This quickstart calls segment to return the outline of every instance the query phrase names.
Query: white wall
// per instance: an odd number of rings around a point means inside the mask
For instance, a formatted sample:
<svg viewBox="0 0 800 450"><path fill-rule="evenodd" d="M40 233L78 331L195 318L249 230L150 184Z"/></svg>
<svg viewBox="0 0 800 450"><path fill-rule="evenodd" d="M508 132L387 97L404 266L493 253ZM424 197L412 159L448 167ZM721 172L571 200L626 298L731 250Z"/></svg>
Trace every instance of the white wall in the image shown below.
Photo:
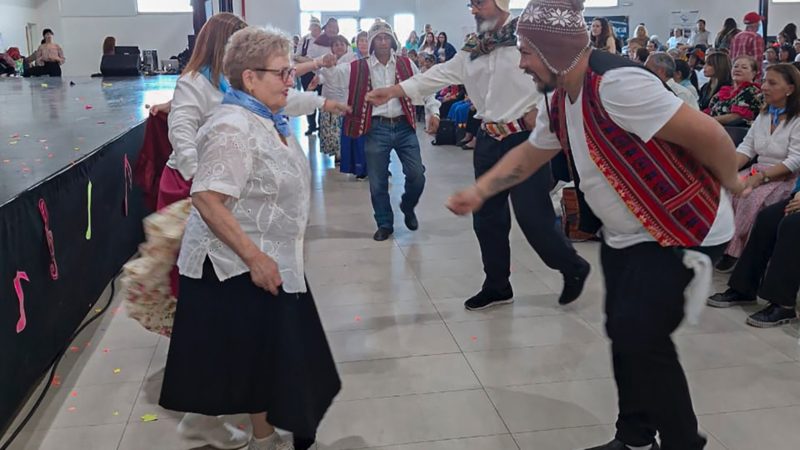
<svg viewBox="0 0 800 450"><path fill-rule="evenodd" d="M0 0L0 32L2 35L3 47L0 51L5 52L8 47L18 47L24 55L28 53L26 41L25 29L26 23L37 23L37 12L34 0Z"/></svg>

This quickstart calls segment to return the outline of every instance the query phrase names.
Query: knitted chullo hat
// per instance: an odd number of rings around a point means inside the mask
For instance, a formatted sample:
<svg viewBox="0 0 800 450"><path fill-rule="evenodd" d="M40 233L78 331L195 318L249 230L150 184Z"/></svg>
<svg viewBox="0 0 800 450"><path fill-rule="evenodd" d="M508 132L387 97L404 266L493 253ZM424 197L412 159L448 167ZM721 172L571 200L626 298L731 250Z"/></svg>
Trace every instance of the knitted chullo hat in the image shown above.
<svg viewBox="0 0 800 450"><path fill-rule="evenodd" d="M495 2L498 8L505 12L509 12L510 10L510 0L495 0Z"/></svg>
<svg viewBox="0 0 800 450"><path fill-rule="evenodd" d="M579 60L590 48L589 34L583 14L583 8L584 0L531 0L518 20L517 35L537 51L550 71L558 75L562 75L573 69Z"/></svg>
<svg viewBox="0 0 800 450"><path fill-rule="evenodd" d="M392 28L387 22L381 21L376 21L370 28L368 33L369 47L371 53L374 39L381 34L386 34L392 38L393 42L393 47L396 51L400 47L397 38L394 33Z"/></svg>

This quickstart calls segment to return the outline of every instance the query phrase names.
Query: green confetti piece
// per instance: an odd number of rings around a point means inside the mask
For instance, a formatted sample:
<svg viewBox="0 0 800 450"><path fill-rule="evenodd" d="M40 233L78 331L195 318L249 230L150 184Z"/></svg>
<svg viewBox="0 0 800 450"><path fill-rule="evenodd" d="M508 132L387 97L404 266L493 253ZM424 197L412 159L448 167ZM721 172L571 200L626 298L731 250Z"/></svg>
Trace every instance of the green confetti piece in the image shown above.
<svg viewBox="0 0 800 450"><path fill-rule="evenodd" d="M146 414L142 416L141 415L141 420L146 423L149 422L153 422L158 420L158 416L155 414Z"/></svg>
<svg viewBox="0 0 800 450"><path fill-rule="evenodd" d="M91 217L92 193L92 183L93 182L89 181L87 187L87 206L88 224L86 233L85 238L87 240L91 240L92 233L91 222L92 224Z"/></svg>

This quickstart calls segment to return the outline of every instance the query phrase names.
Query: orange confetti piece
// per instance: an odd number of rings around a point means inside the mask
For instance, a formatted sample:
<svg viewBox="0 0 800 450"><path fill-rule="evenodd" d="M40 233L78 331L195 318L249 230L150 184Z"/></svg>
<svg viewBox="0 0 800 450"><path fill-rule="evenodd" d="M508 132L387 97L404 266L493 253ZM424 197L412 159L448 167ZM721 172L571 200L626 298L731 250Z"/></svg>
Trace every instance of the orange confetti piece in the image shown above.
<svg viewBox="0 0 800 450"><path fill-rule="evenodd" d="M57 375L55 375L52 381L51 386L58 387L61 385L61 380L59 376Z"/></svg>
<svg viewBox="0 0 800 450"><path fill-rule="evenodd" d="M78 395L77 391L72 391L70 395L71 397L76 398Z"/></svg>

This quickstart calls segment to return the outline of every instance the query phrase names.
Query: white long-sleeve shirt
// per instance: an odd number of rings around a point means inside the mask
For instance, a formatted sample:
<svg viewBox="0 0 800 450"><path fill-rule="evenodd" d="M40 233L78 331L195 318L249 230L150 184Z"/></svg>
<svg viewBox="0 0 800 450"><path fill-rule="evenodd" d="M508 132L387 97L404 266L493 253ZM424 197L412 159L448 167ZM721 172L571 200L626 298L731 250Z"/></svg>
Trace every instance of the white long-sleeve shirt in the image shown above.
<svg viewBox="0 0 800 450"><path fill-rule="evenodd" d="M327 83L326 81L331 69L327 68L322 68L316 73L319 78L319 82L322 86L322 95L324 98L343 103L347 103L348 99L348 85L342 86L335 83ZM348 64L359 58L352 52L348 52L337 61L337 65L344 64Z"/></svg>
<svg viewBox="0 0 800 450"><path fill-rule="evenodd" d="M173 149L168 161L167 166L180 172L184 179L189 180L193 177L197 169L197 157L196 136L198 131L210 115L212 110L222 102L223 94L218 88L214 87L206 77L197 73L190 73L180 77L177 83L168 118L169 131L168 136ZM288 103L284 113L290 116L300 116L310 114L323 106L325 99L312 92L303 94L291 88L289 92Z"/></svg>
<svg viewBox="0 0 800 450"><path fill-rule="evenodd" d="M373 55L367 60L370 70L371 83L373 89L389 87L396 85L396 57L394 52L385 66ZM351 63L345 63L328 69L325 74L326 84L333 84L338 89L343 89L349 95L349 84L351 72ZM399 117L404 114L400 99L393 99L383 105L373 107L372 115L392 118ZM409 96L415 105L425 105L426 113L429 117L439 114L441 103L432 94L414 97ZM412 72L417 75L419 71L416 65L411 64Z"/></svg>
<svg viewBox="0 0 800 450"><path fill-rule="evenodd" d="M463 84L470 99L477 110L476 117L487 122L507 123L520 119L527 113L537 107L542 96L537 90L531 77L519 68L520 52L516 47L501 47L472 61L469 52L459 51L454 58L445 63L437 64L423 74L401 83L401 87L410 98L432 94L447 86Z"/></svg>
<svg viewBox="0 0 800 450"><path fill-rule="evenodd" d="M795 117L788 121L784 120L770 134L771 124L771 114L761 113L755 120L742 143L737 147L737 152L752 158L758 155L758 162L769 166L782 164L795 174L800 173L800 117Z"/></svg>

